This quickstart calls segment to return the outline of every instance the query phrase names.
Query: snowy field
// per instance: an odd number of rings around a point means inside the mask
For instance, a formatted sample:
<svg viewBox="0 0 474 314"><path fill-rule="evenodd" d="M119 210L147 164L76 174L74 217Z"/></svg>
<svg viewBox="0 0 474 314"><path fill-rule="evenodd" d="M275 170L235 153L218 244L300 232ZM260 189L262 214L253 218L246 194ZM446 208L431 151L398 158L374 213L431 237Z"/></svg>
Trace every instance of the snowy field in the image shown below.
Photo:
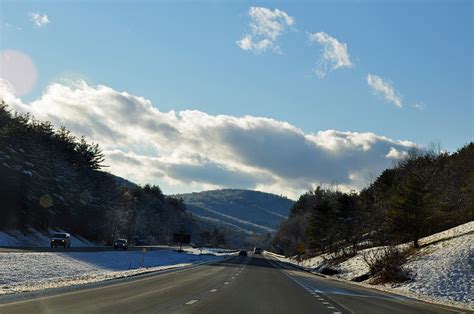
<svg viewBox="0 0 474 314"><path fill-rule="evenodd" d="M422 248L414 255L410 257L405 267L411 273L413 278L410 282L394 285L387 284L374 286L364 283L360 284L417 298L432 302L458 306L469 309L474 309L473 275L474 271L474 221L459 226L421 239L420 244ZM368 273L369 269L363 259L363 254L372 250L381 250L380 246L361 251L355 256L333 267L340 272L335 278L349 280ZM326 265L328 256L322 255L299 262L293 259L265 251L265 254L279 260L297 265L311 271L317 271ZM402 244L401 247L405 247L410 244Z"/></svg>
<svg viewBox="0 0 474 314"><path fill-rule="evenodd" d="M59 253L0 253L0 295L5 294L29 291L95 282L109 279L132 276L137 274L174 268L192 265L197 263L215 260L237 253L222 253L218 250L208 249L190 249L183 253L178 253L172 250L159 249L145 252L139 251L115 251L84 253L73 253L69 252Z"/></svg>

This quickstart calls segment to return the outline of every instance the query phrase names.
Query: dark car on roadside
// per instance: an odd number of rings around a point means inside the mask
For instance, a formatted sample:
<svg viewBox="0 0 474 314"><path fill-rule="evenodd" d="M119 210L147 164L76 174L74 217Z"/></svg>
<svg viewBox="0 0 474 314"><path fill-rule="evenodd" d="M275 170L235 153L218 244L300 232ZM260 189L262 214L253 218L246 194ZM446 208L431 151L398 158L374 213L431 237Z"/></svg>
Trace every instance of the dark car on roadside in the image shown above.
<svg viewBox="0 0 474 314"><path fill-rule="evenodd" d="M258 254L261 255L262 253L262 249L258 247L255 247L253 252L254 254Z"/></svg>
<svg viewBox="0 0 474 314"><path fill-rule="evenodd" d="M70 248L71 244L71 240L70 235L69 233L56 233L52 235L50 244L52 248L55 247L61 246L65 248Z"/></svg>
<svg viewBox="0 0 474 314"><path fill-rule="evenodd" d="M118 249L127 250L128 248L128 241L125 239L116 239L118 240L114 241L114 249Z"/></svg>
<svg viewBox="0 0 474 314"><path fill-rule="evenodd" d="M239 252L239 256L247 256L247 251L245 250L240 250Z"/></svg>
<svg viewBox="0 0 474 314"><path fill-rule="evenodd" d="M146 240L143 238L138 237L140 236L134 236L131 241L131 244L137 246L143 246L148 244Z"/></svg>

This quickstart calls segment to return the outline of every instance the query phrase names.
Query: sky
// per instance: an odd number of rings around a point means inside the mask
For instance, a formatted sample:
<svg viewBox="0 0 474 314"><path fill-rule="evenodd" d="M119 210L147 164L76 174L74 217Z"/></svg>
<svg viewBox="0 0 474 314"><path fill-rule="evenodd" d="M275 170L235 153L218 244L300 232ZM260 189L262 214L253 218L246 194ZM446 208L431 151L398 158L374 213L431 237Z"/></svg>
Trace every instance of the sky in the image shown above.
<svg viewBox="0 0 474 314"><path fill-rule="evenodd" d="M332 185L344 190L360 190L387 168L406 157L409 149L437 144L451 153L473 140L473 14L473 1L263 1L2 1L0 5L0 96L17 112L30 112L37 118L51 121L57 127L64 125L76 134L100 144L106 155L107 170L140 184L151 183L160 185L166 194L228 187L256 189L295 198L318 185Z"/></svg>

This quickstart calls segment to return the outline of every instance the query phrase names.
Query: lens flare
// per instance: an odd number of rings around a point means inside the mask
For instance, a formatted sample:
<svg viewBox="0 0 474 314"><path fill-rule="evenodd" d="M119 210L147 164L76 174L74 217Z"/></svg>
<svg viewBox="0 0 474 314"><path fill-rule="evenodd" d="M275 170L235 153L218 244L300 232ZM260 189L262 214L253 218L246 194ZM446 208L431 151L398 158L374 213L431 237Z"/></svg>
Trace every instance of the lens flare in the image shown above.
<svg viewBox="0 0 474 314"><path fill-rule="evenodd" d="M37 68L32 60L27 54L14 50L5 50L0 53L0 78L7 80L12 85L15 96L21 96L30 93L36 85L38 76Z"/></svg>
<svg viewBox="0 0 474 314"><path fill-rule="evenodd" d="M48 208L52 206L53 204L53 200L51 196L47 194L46 194L42 196L41 196L39 200L40 205L44 208Z"/></svg>

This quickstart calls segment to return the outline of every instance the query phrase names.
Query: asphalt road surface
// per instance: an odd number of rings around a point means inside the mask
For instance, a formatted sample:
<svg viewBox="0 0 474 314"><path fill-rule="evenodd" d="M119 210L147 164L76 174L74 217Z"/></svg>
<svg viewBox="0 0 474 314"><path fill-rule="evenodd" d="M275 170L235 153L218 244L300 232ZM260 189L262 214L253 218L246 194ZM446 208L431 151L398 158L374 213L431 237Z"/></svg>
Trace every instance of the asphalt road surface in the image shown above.
<svg viewBox="0 0 474 314"><path fill-rule="evenodd" d="M164 313L283 313L287 314L300 313L456 313L463 312L452 308L429 304L404 297L372 290L346 283L317 276L281 263L268 260L260 256L253 255L248 257L233 257L226 260L175 271L144 276L125 281L109 281L98 287L91 287L37 298L0 304L0 313Z"/></svg>

